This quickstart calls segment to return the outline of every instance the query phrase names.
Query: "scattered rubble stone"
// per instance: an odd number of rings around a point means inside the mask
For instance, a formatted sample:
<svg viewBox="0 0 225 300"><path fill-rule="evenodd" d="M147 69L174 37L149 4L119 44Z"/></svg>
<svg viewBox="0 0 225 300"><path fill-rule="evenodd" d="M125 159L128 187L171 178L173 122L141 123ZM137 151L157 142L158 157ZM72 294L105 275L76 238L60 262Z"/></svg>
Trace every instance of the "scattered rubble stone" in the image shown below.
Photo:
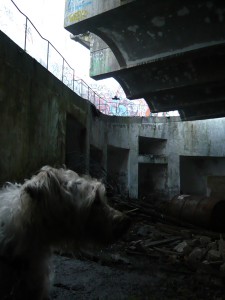
<svg viewBox="0 0 225 300"><path fill-rule="evenodd" d="M127 255L140 257L144 256L152 260L156 260L169 272L174 273L185 274L189 272L193 273L193 278L197 277L201 284L214 281L219 282L223 279L225 288L225 234L222 234L185 223L176 223L176 219L167 218L167 216L157 212L154 205L150 204L143 209L139 204L138 210L132 210L132 215L136 223L134 225L132 229L126 245L124 247ZM131 208L135 208L135 203L132 202Z"/></svg>
<svg viewBox="0 0 225 300"><path fill-rule="evenodd" d="M184 253L185 252L185 248L186 250L188 246L189 250L191 248L189 247L187 242L185 241L184 241L180 243L174 247L174 250L178 252L179 253Z"/></svg>

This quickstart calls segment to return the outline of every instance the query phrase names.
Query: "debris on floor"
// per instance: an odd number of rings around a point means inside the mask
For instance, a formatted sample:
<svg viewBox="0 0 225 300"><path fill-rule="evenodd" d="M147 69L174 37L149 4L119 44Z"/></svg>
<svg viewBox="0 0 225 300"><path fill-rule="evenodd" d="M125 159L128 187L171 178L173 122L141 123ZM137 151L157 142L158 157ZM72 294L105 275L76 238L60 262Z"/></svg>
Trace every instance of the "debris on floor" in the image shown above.
<svg viewBox="0 0 225 300"><path fill-rule="evenodd" d="M225 299L225 234L209 230L176 220L166 215L161 205L157 201L157 207L151 203L147 203L127 202L114 199L113 206L124 211L128 211L133 220L132 226L128 234L118 242L106 248L81 251L76 257L76 263L71 259L70 263L78 264L80 269L84 268L86 273L81 274L75 268L70 278L76 278L71 286L84 286L78 280L84 280L81 276L94 276L90 281L93 297L84 289L80 291L75 290L74 297L68 295L68 299L164 299L213 299L220 300ZM54 288L69 293L68 284L58 281ZM94 285L94 280L99 280L98 276L107 277L107 281L102 280L99 286ZM54 299L67 299L66 297L62 298L55 296ZM94 264L89 268L84 264ZM117 293L111 292L116 287Z"/></svg>
<svg viewBox="0 0 225 300"><path fill-rule="evenodd" d="M139 208L131 213L136 221L133 228L130 232L124 247L126 255L135 255L139 256L141 255L163 262L164 267L171 268L171 273L174 266L180 265L188 271L196 272L194 274L206 274L209 276L214 276L222 285L225 278L225 234L209 230L187 223L181 221L165 214L165 203L159 201L156 205L151 203L142 203L138 206L137 203L130 201L129 208ZM115 202L119 205L127 205L129 204L121 202ZM202 277L204 281L205 276Z"/></svg>

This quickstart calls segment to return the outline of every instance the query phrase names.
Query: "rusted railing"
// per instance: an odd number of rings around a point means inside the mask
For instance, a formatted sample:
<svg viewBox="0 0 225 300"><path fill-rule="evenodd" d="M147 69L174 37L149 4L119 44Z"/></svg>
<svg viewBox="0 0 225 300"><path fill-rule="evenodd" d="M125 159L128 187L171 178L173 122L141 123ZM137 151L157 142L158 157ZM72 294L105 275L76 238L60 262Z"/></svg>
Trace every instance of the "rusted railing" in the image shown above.
<svg viewBox="0 0 225 300"><path fill-rule="evenodd" d="M13 0L1 0L0 7L0 29L4 32L25 51L34 58L67 86L82 97L90 101L102 112L108 115L133 116L140 116L145 115L147 105L141 105L133 104L132 101L114 101L107 100L100 96L86 83L82 79L76 80L75 77L75 71L61 54L54 46L53 44L43 37L31 21L18 7Z"/></svg>

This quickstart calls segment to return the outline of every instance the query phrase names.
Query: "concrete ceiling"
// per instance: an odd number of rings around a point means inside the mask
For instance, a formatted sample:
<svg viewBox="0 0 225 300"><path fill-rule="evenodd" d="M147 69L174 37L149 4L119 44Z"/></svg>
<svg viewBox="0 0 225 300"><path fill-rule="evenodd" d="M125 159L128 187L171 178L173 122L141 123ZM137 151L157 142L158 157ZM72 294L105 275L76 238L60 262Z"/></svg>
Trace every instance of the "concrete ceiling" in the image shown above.
<svg viewBox="0 0 225 300"><path fill-rule="evenodd" d="M172 0L168 1L162 0L140 0L136 1L129 1L125 4L97 14L67 27L70 32L76 35L89 31L97 35L109 46L116 58L119 67L112 71L104 74L99 73L92 77L97 79L113 77L120 83L129 99L145 98L152 112L157 112L173 110L179 110L182 120L192 120L221 117L225 117L225 1L212 0L208 1L192 0Z"/></svg>

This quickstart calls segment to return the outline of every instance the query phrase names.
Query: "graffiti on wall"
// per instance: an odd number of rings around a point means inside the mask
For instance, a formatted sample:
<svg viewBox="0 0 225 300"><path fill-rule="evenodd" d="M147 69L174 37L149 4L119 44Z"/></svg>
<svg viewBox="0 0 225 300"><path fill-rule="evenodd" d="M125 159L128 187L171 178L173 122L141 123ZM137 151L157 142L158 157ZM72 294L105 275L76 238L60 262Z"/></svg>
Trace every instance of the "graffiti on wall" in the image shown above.
<svg viewBox="0 0 225 300"><path fill-rule="evenodd" d="M68 0L66 1L65 10L65 17L64 22L65 26L67 26L76 22L78 22L88 17L89 12L88 8L91 4L92 6L92 1L88 0Z"/></svg>
<svg viewBox="0 0 225 300"><path fill-rule="evenodd" d="M116 91L108 88L108 86L102 85L97 83L91 85L92 89L96 92L99 97L96 102L96 98L94 104L98 107L101 112L107 115L118 116L135 116L146 117L150 116L150 110L145 100L143 99L130 100L126 98L126 96L121 86L118 86Z"/></svg>
<svg viewBox="0 0 225 300"><path fill-rule="evenodd" d="M139 99L134 102L127 99L118 100L114 100L112 99L103 101L105 100L100 101L100 111L105 114L107 115L118 116L133 116L146 117L150 116L150 110L144 99Z"/></svg>
<svg viewBox="0 0 225 300"><path fill-rule="evenodd" d="M84 9L92 4L92 1L76 0L68 0L66 3L65 11L69 14L79 10L83 10Z"/></svg>
<svg viewBox="0 0 225 300"><path fill-rule="evenodd" d="M70 24L81 21L82 20L86 18L88 14L89 13L85 10L80 10L70 15L66 18L66 21L65 21L67 25Z"/></svg>
<svg viewBox="0 0 225 300"><path fill-rule="evenodd" d="M100 84L87 84L81 79L75 76L75 71L53 45L47 40L43 38L27 16L21 13L14 3L14 2L6 0L0 0L0 30L6 34L25 51L34 58L71 89L82 97L90 101L103 113L108 115L127 116L136 116L147 117L151 115L164 116L174 115L175 116L179 116L178 111L162 113L151 113L149 108L144 99L128 100L120 85L116 90ZM92 3L91 1L87 1L79 0L75 1L71 0L67 0L68 6L72 3L81 3L88 5ZM102 55L98 56L99 62L102 58ZM79 8L83 8L80 4Z"/></svg>

